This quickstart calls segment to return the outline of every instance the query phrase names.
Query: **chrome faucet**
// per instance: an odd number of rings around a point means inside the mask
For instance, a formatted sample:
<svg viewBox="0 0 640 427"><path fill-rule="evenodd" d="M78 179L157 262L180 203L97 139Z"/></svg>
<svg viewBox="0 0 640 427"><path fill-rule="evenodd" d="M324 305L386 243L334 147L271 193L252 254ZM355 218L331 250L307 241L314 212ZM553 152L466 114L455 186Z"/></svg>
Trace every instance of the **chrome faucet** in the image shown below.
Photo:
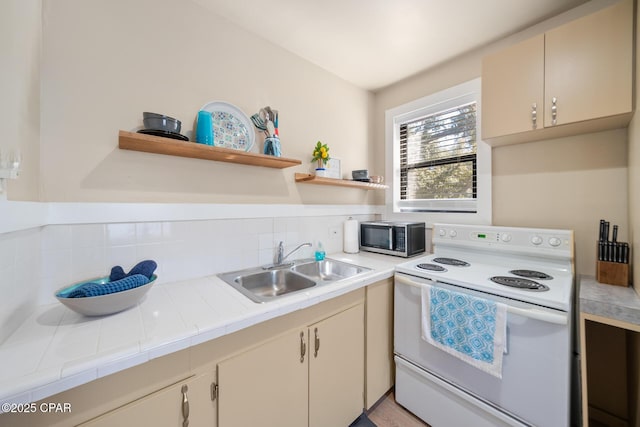
<svg viewBox="0 0 640 427"><path fill-rule="evenodd" d="M287 254L283 256L284 252L284 246L283 241L280 241L278 246L276 252L274 259L274 267L282 266L287 258L295 252L304 247L308 247L312 246L312 243L308 242L302 244L298 246Z"/></svg>

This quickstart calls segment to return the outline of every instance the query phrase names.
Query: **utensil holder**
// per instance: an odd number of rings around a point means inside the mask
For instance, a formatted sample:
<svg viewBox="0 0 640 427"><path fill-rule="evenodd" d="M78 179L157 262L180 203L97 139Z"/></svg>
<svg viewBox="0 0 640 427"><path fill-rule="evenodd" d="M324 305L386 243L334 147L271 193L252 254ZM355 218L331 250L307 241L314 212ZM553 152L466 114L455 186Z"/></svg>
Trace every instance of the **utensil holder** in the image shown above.
<svg viewBox="0 0 640 427"><path fill-rule="evenodd" d="M628 287L630 283L630 263L615 262L596 260L596 279L599 283L619 286ZM597 243L596 248L596 254L599 248Z"/></svg>
<svg viewBox="0 0 640 427"><path fill-rule="evenodd" d="M263 154L267 155L271 155L277 157L281 157L281 147L279 138L276 136L273 136L265 138Z"/></svg>
<svg viewBox="0 0 640 427"><path fill-rule="evenodd" d="M602 261L597 261L596 270L596 279L599 283L626 287L629 286L630 264Z"/></svg>

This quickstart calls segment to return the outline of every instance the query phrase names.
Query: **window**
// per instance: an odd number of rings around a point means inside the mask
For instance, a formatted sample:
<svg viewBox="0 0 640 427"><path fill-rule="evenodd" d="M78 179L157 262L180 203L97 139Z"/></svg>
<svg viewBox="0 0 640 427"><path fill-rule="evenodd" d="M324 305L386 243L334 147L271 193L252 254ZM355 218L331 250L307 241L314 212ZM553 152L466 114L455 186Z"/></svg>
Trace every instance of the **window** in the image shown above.
<svg viewBox="0 0 640 427"><path fill-rule="evenodd" d="M428 216L428 222L445 221L460 221L480 223L491 223L490 148L480 140L480 81L477 79L387 111L387 145L391 152L392 163L389 168L392 172L392 213L421 213Z"/></svg>

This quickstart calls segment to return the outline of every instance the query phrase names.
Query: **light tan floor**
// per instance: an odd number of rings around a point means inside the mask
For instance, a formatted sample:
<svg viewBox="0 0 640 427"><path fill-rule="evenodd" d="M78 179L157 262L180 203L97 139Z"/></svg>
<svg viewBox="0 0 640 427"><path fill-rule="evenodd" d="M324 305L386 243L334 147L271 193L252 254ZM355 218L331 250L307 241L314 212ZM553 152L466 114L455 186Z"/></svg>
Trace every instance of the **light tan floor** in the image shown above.
<svg viewBox="0 0 640 427"><path fill-rule="evenodd" d="M394 393L391 392L381 401L377 403L373 410L367 414L370 420L378 427L429 427L428 425L398 404L396 403Z"/></svg>

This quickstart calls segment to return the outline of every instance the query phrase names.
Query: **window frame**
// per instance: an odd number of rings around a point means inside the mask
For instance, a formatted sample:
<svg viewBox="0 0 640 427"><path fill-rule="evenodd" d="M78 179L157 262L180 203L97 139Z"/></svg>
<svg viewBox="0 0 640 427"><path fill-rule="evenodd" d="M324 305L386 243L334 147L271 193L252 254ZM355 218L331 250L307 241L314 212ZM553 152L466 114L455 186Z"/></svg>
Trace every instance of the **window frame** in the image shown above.
<svg viewBox="0 0 640 427"><path fill-rule="evenodd" d="M481 79L477 78L385 111L385 121L386 175L391 178L389 188L386 193L386 210L388 218L402 220L423 220L428 224L439 222L449 222L479 224L491 224L491 207L492 203L491 190L491 147L481 139ZM476 138L477 196L476 200L436 199L424 201L400 201L400 124L471 102L476 102Z"/></svg>

